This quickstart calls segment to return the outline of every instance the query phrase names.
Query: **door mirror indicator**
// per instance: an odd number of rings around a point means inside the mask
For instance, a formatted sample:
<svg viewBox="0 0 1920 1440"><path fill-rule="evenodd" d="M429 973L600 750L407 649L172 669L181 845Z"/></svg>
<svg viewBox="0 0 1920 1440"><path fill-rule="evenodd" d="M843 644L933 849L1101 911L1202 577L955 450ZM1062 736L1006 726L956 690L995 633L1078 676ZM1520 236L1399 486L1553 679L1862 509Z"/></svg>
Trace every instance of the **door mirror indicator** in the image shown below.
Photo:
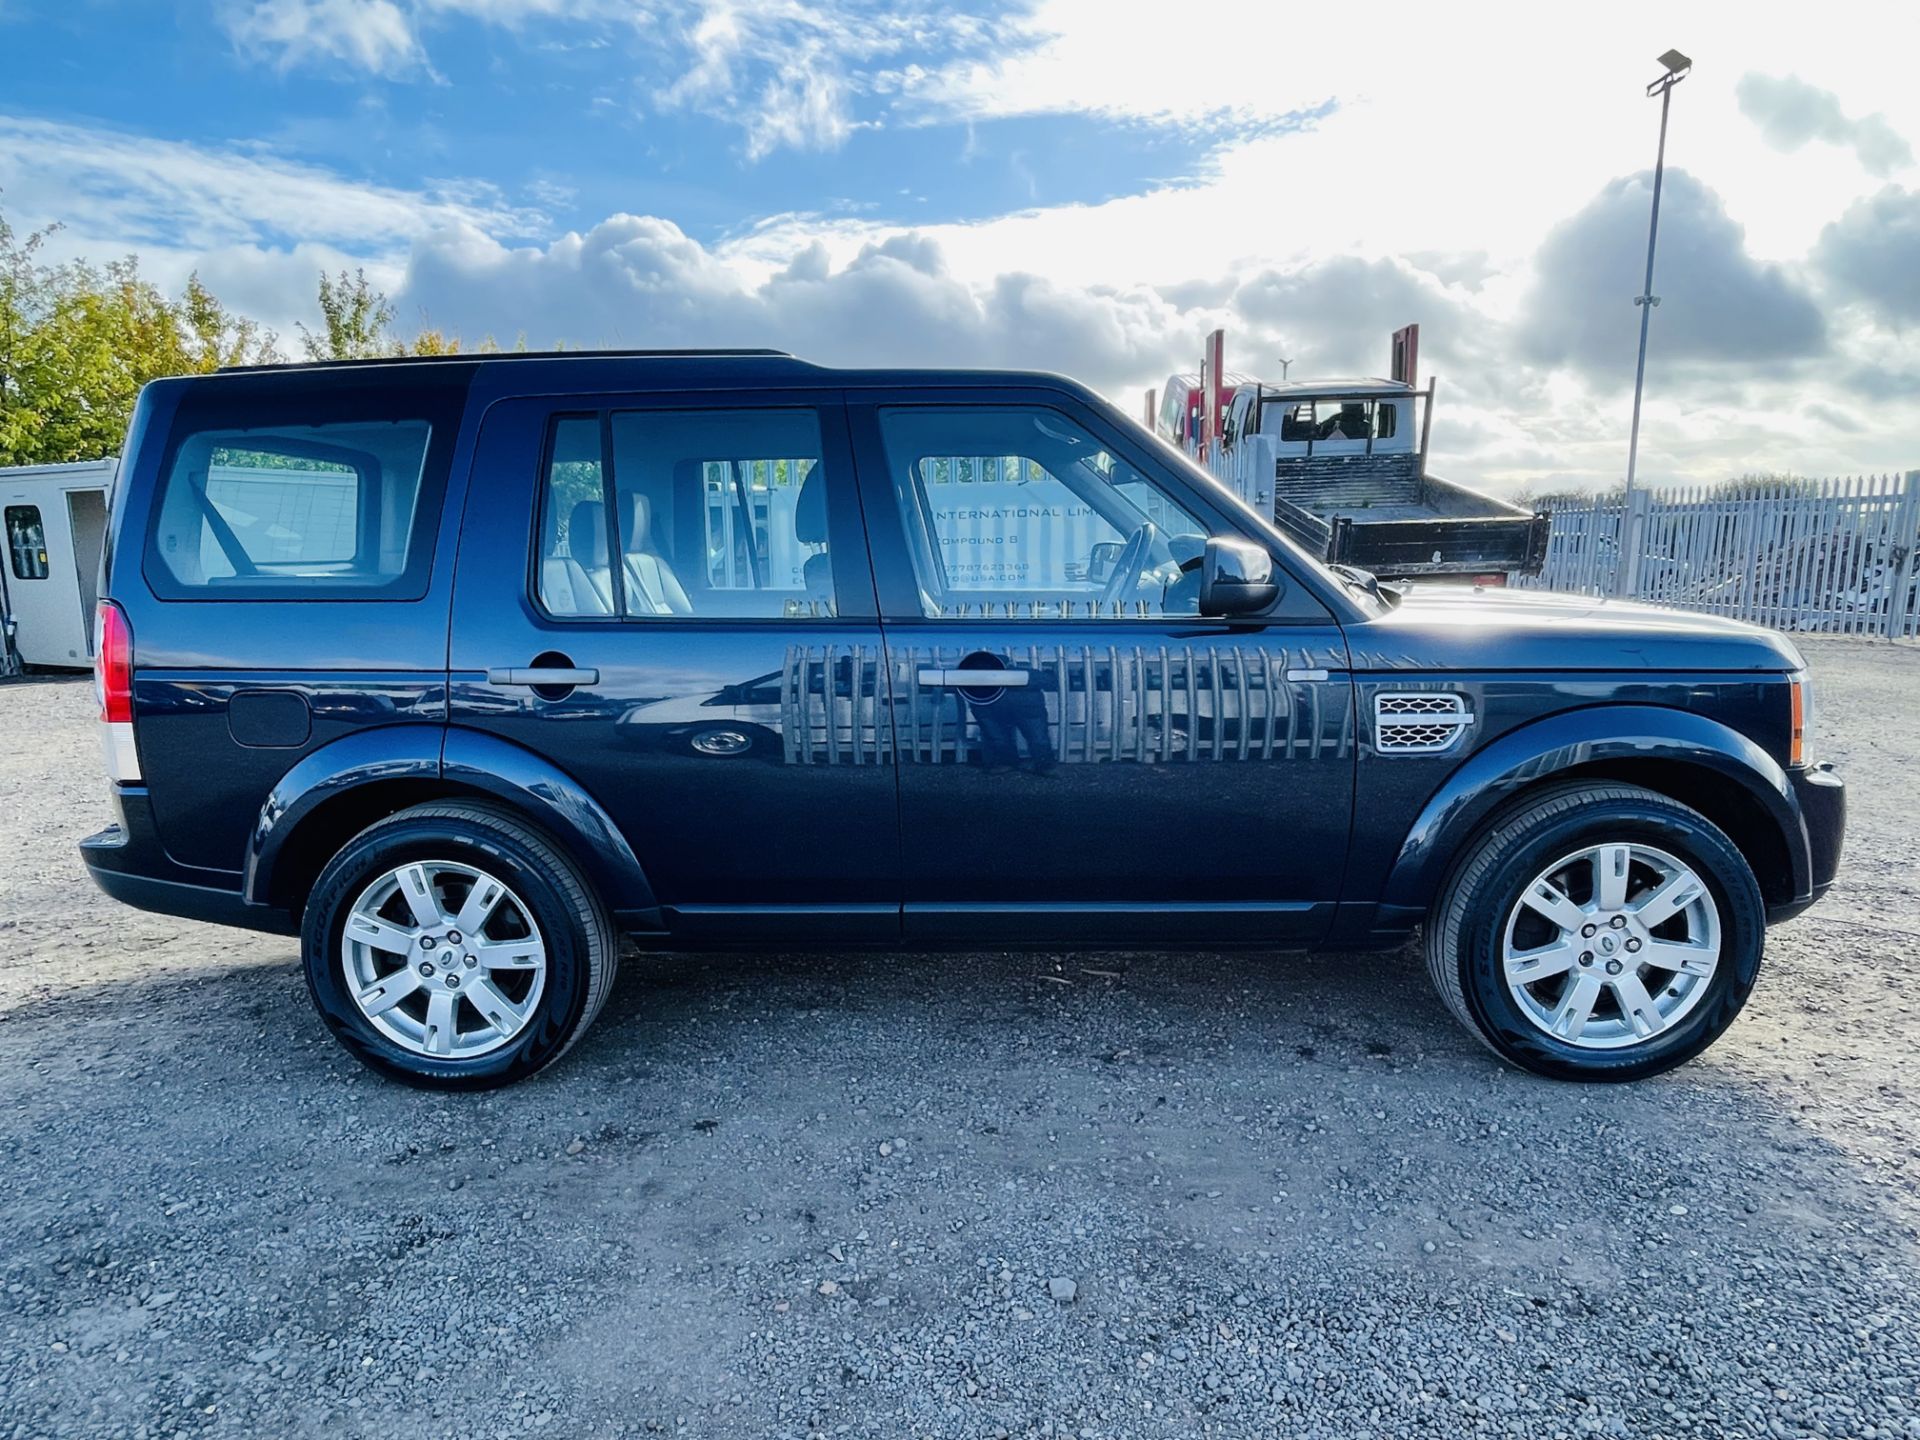
<svg viewBox="0 0 1920 1440"><path fill-rule="evenodd" d="M1202 616L1221 617L1256 614L1269 608L1279 596L1280 588L1275 579L1272 557L1263 547L1243 539L1217 536L1207 539L1203 555L1199 609Z"/></svg>

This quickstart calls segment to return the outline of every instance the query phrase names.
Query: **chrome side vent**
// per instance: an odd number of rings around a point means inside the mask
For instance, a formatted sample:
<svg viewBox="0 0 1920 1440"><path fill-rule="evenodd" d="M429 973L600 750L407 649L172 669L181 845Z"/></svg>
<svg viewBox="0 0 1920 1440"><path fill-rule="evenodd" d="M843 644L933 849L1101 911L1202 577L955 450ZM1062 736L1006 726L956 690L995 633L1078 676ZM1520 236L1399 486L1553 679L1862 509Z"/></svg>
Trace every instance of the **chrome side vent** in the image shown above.
<svg viewBox="0 0 1920 1440"><path fill-rule="evenodd" d="M1437 753L1449 749L1459 741L1474 720L1462 695L1433 692L1378 693L1374 701L1376 749L1383 754Z"/></svg>

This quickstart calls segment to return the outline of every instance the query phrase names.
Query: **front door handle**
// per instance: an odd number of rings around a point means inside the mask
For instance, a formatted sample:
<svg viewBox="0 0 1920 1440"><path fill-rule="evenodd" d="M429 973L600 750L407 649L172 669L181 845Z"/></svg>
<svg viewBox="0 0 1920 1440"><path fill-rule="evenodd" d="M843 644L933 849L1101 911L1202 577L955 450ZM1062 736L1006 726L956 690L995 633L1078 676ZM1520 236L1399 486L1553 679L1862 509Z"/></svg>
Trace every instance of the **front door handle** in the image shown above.
<svg viewBox="0 0 1920 1440"><path fill-rule="evenodd" d="M918 683L927 686L952 686L968 688L1013 688L1026 687L1032 675L1027 671L980 669L922 669L918 671Z"/></svg>
<svg viewBox="0 0 1920 1440"><path fill-rule="evenodd" d="M599 680L599 670L591 668L552 667L497 667L487 670L488 683L496 686L565 687L595 686Z"/></svg>

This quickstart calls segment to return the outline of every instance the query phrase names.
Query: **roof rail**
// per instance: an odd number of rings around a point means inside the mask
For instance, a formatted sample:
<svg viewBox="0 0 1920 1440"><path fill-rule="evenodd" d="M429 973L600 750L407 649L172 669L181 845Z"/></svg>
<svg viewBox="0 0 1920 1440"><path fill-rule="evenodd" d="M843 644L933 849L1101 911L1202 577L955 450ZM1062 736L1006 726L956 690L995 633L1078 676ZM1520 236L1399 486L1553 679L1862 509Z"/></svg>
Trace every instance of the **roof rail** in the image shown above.
<svg viewBox="0 0 1920 1440"><path fill-rule="evenodd" d="M627 349L457 352L448 354L375 356L347 359L329 359L263 364L228 365L219 367L219 374L322 368L548 359L663 358L794 358L790 352L767 348L663 348L659 349Z"/></svg>

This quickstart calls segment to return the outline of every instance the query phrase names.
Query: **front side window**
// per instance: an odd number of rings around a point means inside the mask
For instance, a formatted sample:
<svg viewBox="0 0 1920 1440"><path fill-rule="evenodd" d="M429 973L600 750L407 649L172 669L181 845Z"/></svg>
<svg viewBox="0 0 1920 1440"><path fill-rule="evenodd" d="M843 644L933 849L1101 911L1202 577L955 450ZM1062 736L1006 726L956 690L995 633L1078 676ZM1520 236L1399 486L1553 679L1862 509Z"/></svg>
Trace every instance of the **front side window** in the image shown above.
<svg viewBox="0 0 1920 1440"><path fill-rule="evenodd" d="M171 589L244 598L248 591L388 591L402 580L418 550L418 508L432 427L424 420L377 420L240 429L207 429L189 433L176 446L158 498L150 555Z"/></svg>
<svg viewBox="0 0 1920 1440"><path fill-rule="evenodd" d="M1207 528L1171 494L1062 413L1039 407L883 408L880 425L893 484L902 508L926 617L1130 618L1198 613L1198 572Z"/></svg>
<svg viewBox="0 0 1920 1440"><path fill-rule="evenodd" d="M7 506L4 511L4 524L12 574L17 579L28 580L48 578L49 564L41 513L36 505Z"/></svg>
<svg viewBox="0 0 1920 1440"><path fill-rule="evenodd" d="M548 613L568 617L805 618L835 614L828 554L826 483L818 419L810 409L629 411L559 418L554 426L542 501L539 592Z"/></svg>

